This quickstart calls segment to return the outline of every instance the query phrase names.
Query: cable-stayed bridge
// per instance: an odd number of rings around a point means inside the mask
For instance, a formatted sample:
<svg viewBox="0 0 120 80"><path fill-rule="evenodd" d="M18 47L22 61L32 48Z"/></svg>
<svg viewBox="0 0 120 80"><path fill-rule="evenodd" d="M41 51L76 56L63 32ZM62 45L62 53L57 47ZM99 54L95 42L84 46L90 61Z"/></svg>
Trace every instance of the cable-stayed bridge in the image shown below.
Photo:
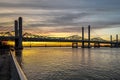
<svg viewBox="0 0 120 80"><path fill-rule="evenodd" d="M120 47L120 43L118 39L118 35L116 35L116 40L113 41L112 35L111 35L109 40L105 40L99 37L97 38L91 38L91 27L92 26L88 25L88 31L87 35L88 33L88 37L86 40L84 34L85 34L84 31L84 27L82 27L82 35L81 39L67 38L48 38L36 36L34 36L36 35L32 36L32 33L31 35L32 37L30 37L24 36L27 34L23 34L22 27L23 26L22 23L23 23L22 21L22 17L18 17L20 18L17 20L15 20L14 25L14 29L15 35L13 35L9 32L2 33L2 35L0 35L0 41L15 41L15 47L17 48L21 48L23 47L22 42L23 41L39 41L43 42L41 41L48 42L72 42L72 47L74 48L78 48L78 43L80 43L81 41L82 45L82 46L80 47L85 48L85 43L88 43L88 46L86 47L90 48L91 47L91 43L95 44L94 45L94 47L101 47L100 44L108 44L112 45L109 47L116 47L116 48Z"/></svg>

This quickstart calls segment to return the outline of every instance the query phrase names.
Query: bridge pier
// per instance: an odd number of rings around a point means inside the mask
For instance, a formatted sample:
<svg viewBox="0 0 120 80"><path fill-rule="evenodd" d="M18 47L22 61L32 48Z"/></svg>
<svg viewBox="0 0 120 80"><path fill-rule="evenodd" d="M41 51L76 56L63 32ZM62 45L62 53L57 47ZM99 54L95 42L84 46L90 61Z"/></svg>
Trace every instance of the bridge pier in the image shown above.
<svg viewBox="0 0 120 80"><path fill-rule="evenodd" d="M72 44L72 48L78 48L78 42L73 42Z"/></svg>
<svg viewBox="0 0 120 80"><path fill-rule="evenodd" d="M82 27L82 48L84 48L84 27Z"/></svg>
<svg viewBox="0 0 120 80"><path fill-rule="evenodd" d="M99 42L95 42L94 44L94 48L100 48L100 43Z"/></svg>

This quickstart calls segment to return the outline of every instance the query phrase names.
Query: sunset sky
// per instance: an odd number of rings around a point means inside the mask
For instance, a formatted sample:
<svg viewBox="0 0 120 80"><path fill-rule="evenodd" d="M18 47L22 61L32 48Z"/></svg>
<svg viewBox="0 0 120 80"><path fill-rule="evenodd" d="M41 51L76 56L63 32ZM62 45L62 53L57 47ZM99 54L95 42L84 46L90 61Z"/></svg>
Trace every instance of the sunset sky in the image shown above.
<svg viewBox="0 0 120 80"><path fill-rule="evenodd" d="M51 36L64 36L77 35L81 35L81 28L82 26L86 27L85 29L87 32L87 25L91 25L92 29L91 35L94 36L100 36L105 37L105 36L109 37L110 34L113 34L114 37L117 33L118 34L120 35L120 0L0 0L0 31L9 31L9 30L13 31L14 27L14 20L18 18L19 16L23 17L24 21L24 28L23 26L24 32L31 32L31 33L44 35Z"/></svg>

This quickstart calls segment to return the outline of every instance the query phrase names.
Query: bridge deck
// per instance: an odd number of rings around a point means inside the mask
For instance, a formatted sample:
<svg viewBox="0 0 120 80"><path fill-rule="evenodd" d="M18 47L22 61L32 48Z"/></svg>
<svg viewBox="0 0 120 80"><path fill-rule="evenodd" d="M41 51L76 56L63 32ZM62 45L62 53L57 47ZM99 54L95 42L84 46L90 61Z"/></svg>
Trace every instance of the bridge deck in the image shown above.
<svg viewBox="0 0 120 80"><path fill-rule="evenodd" d="M41 38L23 38L23 41L37 41L50 42L83 42L83 40L74 40L60 39L55 39ZM3 41L14 41L15 39L15 37L0 37L0 40ZM101 43L110 44L111 42L109 41L90 41L91 44L92 43ZM88 40L84 40L84 42L89 42ZM116 42L112 42L113 43L111 44L116 44ZM119 41L118 43L120 43Z"/></svg>

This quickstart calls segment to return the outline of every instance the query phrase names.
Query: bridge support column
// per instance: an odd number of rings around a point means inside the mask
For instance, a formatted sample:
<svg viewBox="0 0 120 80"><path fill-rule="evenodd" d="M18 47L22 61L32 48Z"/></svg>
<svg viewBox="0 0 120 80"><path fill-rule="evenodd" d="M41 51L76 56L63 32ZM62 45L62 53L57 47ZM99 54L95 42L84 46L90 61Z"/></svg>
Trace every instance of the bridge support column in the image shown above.
<svg viewBox="0 0 120 80"><path fill-rule="evenodd" d="M82 48L84 48L84 27L82 27Z"/></svg>
<svg viewBox="0 0 120 80"><path fill-rule="evenodd" d="M118 48L118 33L116 36L116 48Z"/></svg>
<svg viewBox="0 0 120 80"><path fill-rule="evenodd" d="M19 33L18 29L19 31L18 25L18 21L16 19L14 23L15 33L15 49L18 49L19 39L18 35L19 37L19 35L18 31Z"/></svg>
<svg viewBox="0 0 120 80"><path fill-rule="evenodd" d="M94 48L100 48L100 43L99 42L95 42L94 44Z"/></svg>
<svg viewBox="0 0 120 80"><path fill-rule="evenodd" d="M88 25L88 48L91 48L90 43L90 25Z"/></svg>
<svg viewBox="0 0 120 80"><path fill-rule="evenodd" d="M113 47L112 40L112 34L110 37L111 47L110 45L111 49Z"/></svg>
<svg viewBox="0 0 120 80"><path fill-rule="evenodd" d="M19 20L19 49L23 49L22 40L22 17L19 17L18 22Z"/></svg>
<svg viewBox="0 0 120 80"><path fill-rule="evenodd" d="M72 48L78 48L78 42L73 42L72 44Z"/></svg>

